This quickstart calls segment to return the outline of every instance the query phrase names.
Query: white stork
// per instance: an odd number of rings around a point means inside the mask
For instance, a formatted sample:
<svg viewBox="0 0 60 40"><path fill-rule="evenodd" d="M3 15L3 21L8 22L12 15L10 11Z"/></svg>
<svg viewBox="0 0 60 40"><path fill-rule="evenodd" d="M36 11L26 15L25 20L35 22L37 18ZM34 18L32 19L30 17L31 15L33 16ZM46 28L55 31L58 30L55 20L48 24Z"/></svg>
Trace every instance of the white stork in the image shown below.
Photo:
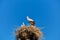
<svg viewBox="0 0 60 40"><path fill-rule="evenodd" d="M24 21L21 26L21 27L26 25L24 23Z"/></svg>
<svg viewBox="0 0 60 40"><path fill-rule="evenodd" d="M30 18L27 16L27 18L28 22L32 25L36 25L35 24L34 20Z"/></svg>

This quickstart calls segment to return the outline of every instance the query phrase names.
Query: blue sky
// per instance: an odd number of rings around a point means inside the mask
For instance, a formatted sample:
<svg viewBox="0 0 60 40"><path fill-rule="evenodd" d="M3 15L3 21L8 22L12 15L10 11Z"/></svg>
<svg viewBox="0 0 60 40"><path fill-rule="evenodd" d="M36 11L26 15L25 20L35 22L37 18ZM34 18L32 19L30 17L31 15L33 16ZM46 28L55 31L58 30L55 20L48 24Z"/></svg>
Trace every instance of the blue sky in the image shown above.
<svg viewBox="0 0 60 40"><path fill-rule="evenodd" d="M19 27L22 23L23 22L27 25L28 24L26 18L26 16L28 16L33 19L35 20L36 24L36 25L38 28L43 27L45 28L41 30L43 32L45 39L43 40L60 40L59 36L60 38L60 1L58 0L0 0L0 40L15 40L14 31L17 27Z"/></svg>

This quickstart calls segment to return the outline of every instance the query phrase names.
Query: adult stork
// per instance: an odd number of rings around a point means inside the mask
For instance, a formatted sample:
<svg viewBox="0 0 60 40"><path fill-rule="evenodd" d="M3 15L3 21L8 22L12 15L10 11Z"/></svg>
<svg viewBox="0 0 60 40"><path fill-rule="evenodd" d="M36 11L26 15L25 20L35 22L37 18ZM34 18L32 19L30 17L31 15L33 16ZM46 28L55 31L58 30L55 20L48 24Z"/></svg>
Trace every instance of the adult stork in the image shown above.
<svg viewBox="0 0 60 40"><path fill-rule="evenodd" d="M30 24L31 25L35 26L33 25L35 25L35 21L27 16L28 17L26 17L28 21Z"/></svg>

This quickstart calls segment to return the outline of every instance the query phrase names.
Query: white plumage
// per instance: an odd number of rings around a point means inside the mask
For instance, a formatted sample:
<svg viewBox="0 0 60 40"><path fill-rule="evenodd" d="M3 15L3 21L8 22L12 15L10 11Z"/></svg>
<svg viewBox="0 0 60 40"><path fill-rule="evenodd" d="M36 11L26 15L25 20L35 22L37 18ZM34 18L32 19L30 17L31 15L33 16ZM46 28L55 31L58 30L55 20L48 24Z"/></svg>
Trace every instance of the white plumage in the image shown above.
<svg viewBox="0 0 60 40"><path fill-rule="evenodd" d="M21 27L26 25L24 23L24 21L21 26Z"/></svg>
<svg viewBox="0 0 60 40"><path fill-rule="evenodd" d="M30 18L27 16L27 19L30 24L33 25L35 24L34 20Z"/></svg>
<svg viewBox="0 0 60 40"><path fill-rule="evenodd" d="M27 20L30 21L35 21L33 20L27 16Z"/></svg>

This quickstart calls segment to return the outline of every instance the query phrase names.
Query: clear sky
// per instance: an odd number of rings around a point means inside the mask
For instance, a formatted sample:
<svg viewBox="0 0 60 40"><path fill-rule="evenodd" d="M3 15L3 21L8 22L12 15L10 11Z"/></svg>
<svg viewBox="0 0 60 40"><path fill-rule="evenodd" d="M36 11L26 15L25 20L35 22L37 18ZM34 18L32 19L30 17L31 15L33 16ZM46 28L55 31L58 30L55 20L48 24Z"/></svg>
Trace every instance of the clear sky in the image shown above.
<svg viewBox="0 0 60 40"><path fill-rule="evenodd" d="M15 40L14 31L17 27L19 27L22 23L23 21L27 26L28 22L27 24L26 16L28 16L33 19L35 20L36 24L36 25L38 28L43 27L45 28L41 30L43 32L45 39L43 40L60 40L60 1L58 0L0 0L0 40Z"/></svg>

